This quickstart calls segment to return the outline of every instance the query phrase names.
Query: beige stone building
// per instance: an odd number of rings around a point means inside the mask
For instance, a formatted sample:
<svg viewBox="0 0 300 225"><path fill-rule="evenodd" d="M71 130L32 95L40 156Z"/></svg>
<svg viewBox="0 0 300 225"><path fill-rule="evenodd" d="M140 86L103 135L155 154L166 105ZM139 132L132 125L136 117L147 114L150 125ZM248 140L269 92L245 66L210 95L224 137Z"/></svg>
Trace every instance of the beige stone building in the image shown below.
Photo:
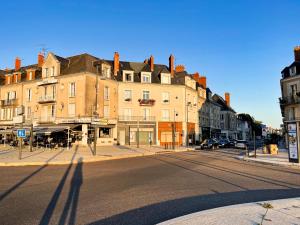
<svg viewBox="0 0 300 225"><path fill-rule="evenodd" d="M191 75L186 72L184 66L174 66L174 56L169 57L169 66L154 63L154 57L139 63L120 61L119 54L115 53L113 60L101 60L96 57L86 54L64 58L51 53L45 57L39 53L37 65L21 66L21 60L17 58L15 62L15 68L4 71L0 71L4 80L0 90L1 103L0 110L0 126L5 130L22 125L26 127L32 124L37 133L45 133L50 134L61 130L71 132L71 136L75 135L77 142L86 145L97 128L97 145L126 144L147 144L169 145L173 144L184 145L188 142L193 143L199 140L199 109L206 98L203 78L197 74Z"/></svg>

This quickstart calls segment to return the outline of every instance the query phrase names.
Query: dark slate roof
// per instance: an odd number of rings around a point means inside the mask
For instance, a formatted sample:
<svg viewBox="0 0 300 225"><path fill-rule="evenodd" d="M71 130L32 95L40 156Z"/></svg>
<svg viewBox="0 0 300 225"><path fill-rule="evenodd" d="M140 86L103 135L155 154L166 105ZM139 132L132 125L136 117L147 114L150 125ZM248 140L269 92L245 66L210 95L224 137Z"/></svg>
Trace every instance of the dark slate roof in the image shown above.
<svg viewBox="0 0 300 225"><path fill-rule="evenodd" d="M300 75L300 61L294 61L292 64L286 67L281 71L282 77L283 79L286 78L290 77L290 72L289 70L290 68L295 66L296 68L296 75L294 75L292 76Z"/></svg>
<svg viewBox="0 0 300 225"><path fill-rule="evenodd" d="M222 106L221 110L224 111L232 111L233 113L237 113L229 106L228 106L223 98L217 94L214 94L212 97L212 99Z"/></svg>

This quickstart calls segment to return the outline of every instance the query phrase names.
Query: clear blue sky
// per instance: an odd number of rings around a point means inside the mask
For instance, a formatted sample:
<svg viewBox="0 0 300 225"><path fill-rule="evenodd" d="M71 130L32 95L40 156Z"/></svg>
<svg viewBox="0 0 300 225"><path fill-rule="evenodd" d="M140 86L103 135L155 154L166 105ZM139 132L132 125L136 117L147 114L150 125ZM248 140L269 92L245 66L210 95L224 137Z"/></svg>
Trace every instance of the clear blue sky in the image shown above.
<svg viewBox="0 0 300 225"><path fill-rule="evenodd" d="M176 64L184 64L189 72L198 72L207 76L209 88L221 95L227 91L231 93L231 104L236 111L249 113L257 119L275 127L280 127L281 117L278 101L280 94L280 87L279 82L281 69L293 61L293 47L300 44L299 14L300 10L300 0L294 0L246 0L166 1L153 0L143 1L111 1L81 0L21 1L1 1L0 28L0 68L13 67L15 56L21 57L23 64L35 63L38 51L45 45L48 50L62 56L69 56L80 53L86 52L99 57L111 59L115 50L119 52L121 60L141 61L153 54L155 58L155 63L167 64L169 54L174 53L176 60Z"/></svg>

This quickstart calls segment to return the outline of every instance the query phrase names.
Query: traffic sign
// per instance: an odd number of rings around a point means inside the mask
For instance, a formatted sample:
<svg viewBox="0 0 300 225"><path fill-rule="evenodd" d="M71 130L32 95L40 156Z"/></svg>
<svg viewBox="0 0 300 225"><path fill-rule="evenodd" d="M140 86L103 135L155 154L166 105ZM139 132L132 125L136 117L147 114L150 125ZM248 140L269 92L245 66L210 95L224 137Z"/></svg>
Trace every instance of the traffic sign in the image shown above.
<svg viewBox="0 0 300 225"><path fill-rule="evenodd" d="M24 129L18 129L17 132L17 137L21 138L25 138L26 136L26 130Z"/></svg>

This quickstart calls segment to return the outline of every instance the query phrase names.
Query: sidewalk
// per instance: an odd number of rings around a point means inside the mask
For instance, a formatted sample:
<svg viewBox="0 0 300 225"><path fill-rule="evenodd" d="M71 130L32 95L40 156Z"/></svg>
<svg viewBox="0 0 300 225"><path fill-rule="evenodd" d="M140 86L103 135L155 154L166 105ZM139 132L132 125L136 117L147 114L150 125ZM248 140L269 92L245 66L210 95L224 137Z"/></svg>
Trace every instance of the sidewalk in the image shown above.
<svg viewBox="0 0 300 225"><path fill-rule="evenodd" d="M145 156L159 154L163 153L178 152L187 151L190 149L182 148L177 148L174 150L165 150L164 148L157 146L140 146L140 148L136 148L135 146L105 146L97 147L96 156L93 155L93 151L90 147L86 147L75 145L69 150L65 149L34 149L33 152L30 152L28 146L22 150L22 156L21 160L18 159L19 153L19 149L1 145L0 148L0 166L16 166L39 165L61 165L65 164L76 163L80 160L82 162L93 162L116 159Z"/></svg>
<svg viewBox="0 0 300 225"><path fill-rule="evenodd" d="M278 154L277 155L263 154L261 149L257 150L257 156L258 157L254 158L254 152L251 152L250 157L243 155L245 156L239 156L236 158L247 161L251 161L265 164L274 165L287 166L291 166L296 168L300 168L300 164L295 163L291 163L289 162L288 153L286 149L280 149Z"/></svg>
<svg viewBox="0 0 300 225"><path fill-rule="evenodd" d="M290 224L300 224L300 198L292 198L290 199L286 199L262 202L251 203L235 205L207 210L191 214L177 218L161 223L159 225L193 225L200 224L207 225L205 224L214 225L230 225L237 224L246 225L261 224L265 225L270 224L274 225L275 224L281 225Z"/></svg>

